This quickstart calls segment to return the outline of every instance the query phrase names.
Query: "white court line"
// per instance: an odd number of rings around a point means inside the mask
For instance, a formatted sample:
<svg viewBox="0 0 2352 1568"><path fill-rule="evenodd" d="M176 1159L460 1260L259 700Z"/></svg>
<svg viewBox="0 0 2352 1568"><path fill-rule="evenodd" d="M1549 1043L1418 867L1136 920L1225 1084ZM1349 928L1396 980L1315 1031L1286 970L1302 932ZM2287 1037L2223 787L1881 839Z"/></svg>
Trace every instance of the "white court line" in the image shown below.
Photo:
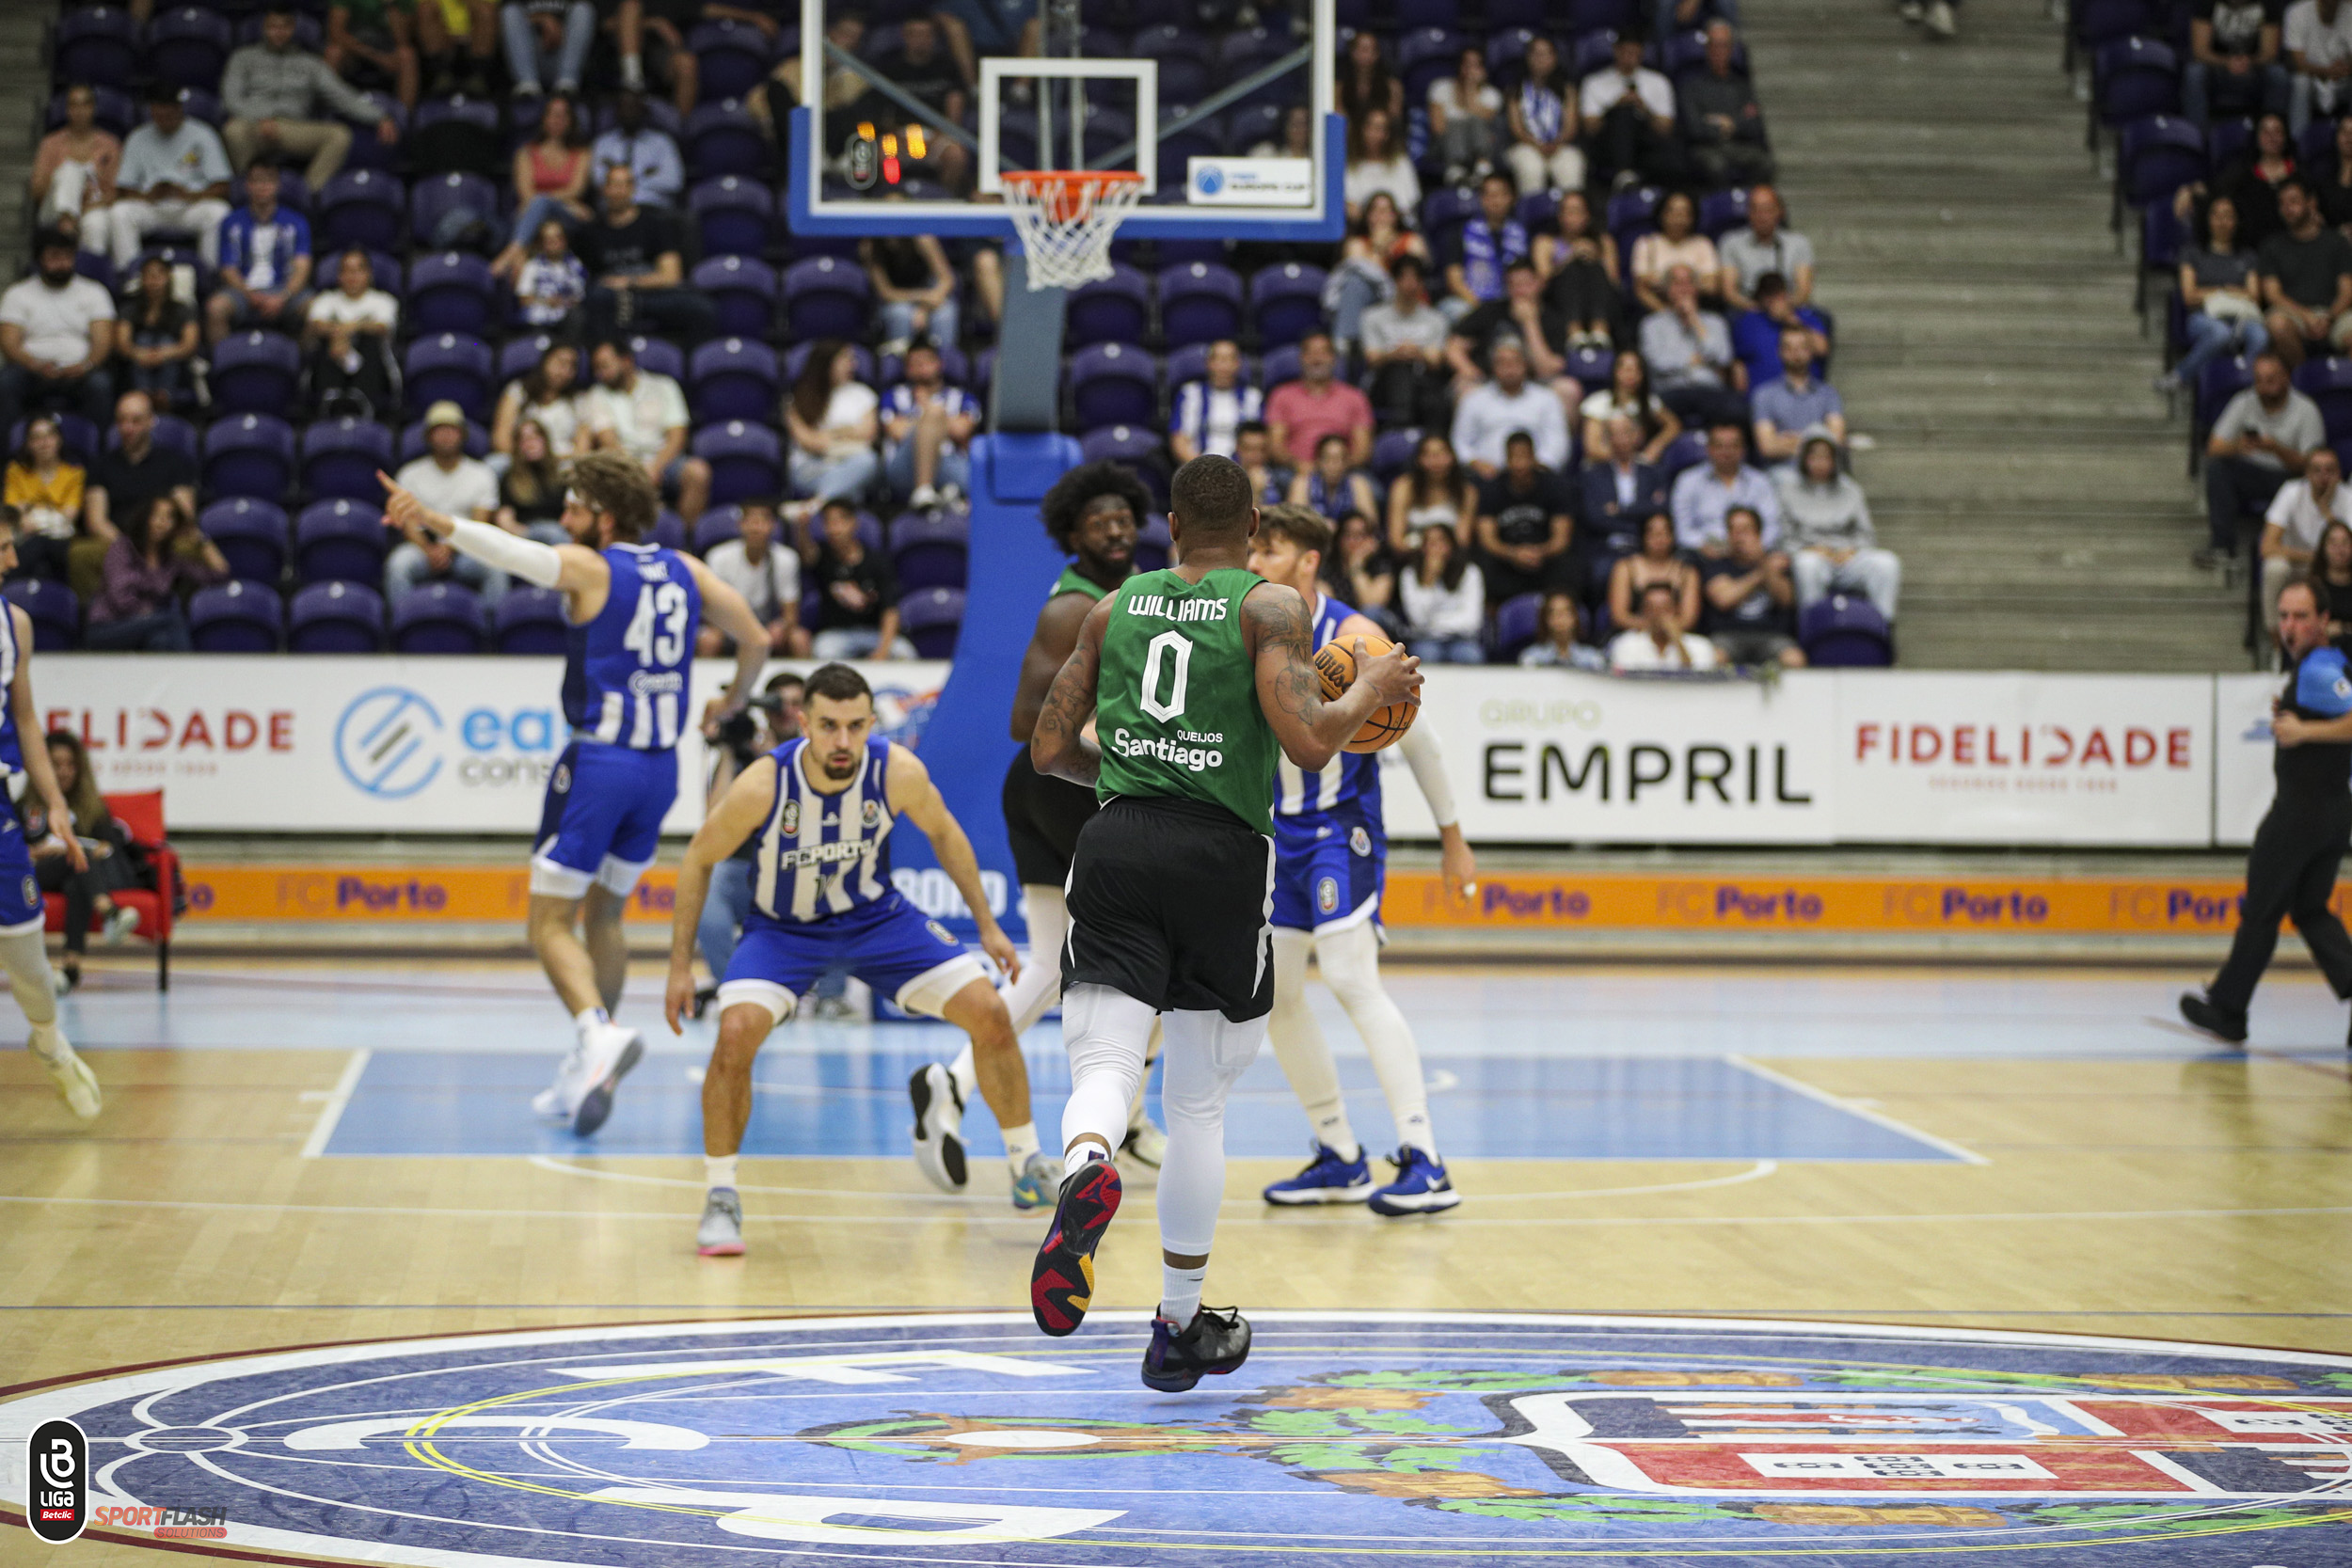
<svg viewBox="0 0 2352 1568"><path fill-rule="evenodd" d="M302 1159L314 1159L322 1156L372 1057L373 1052L363 1047L353 1052L336 1084L329 1092L311 1131L300 1152Z"/></svg>
<svg viewBox="0 0 2352 1568"><path fill-rule="evenodd" d="M1743 1055L1733 1053L1723 1058L1729 1064L1784 1088L1943 1151L1964 1163L1981 1166L1993 1163L1987 1158L1951 1141L1922 1131L1879 1112L1766 1067Z"/></svg>

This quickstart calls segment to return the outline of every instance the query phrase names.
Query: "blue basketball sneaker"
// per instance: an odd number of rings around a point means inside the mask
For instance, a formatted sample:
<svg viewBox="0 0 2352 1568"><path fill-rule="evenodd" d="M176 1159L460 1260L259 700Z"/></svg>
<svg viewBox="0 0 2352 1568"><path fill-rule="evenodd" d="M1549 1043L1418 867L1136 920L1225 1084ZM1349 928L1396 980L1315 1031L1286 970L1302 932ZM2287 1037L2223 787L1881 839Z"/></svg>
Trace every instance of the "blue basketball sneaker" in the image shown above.
<svg viewBox="0 0 2352 1568"><path fill-rule="evenodd" d="M1361 1148L1354 1161L1344 1160L1333 1149L1318 1141L1313 1145L1314 1158L1297 1176L1268 1185L1262 1194L1266 1202L1284 1206L1363 1202L1372 1195L1374 1186L1367 1158Z"/></svg>
<svg viewBox="0 0 2352 1568"><path fill-rule="evenodd" d="M1451 1186L1445 1167L1427 1152L1412 1146L1405 1146L1389 1161L1397 1170L1396 1180L1370 1194L1367 1204L1374 1212L1391 1217L1439 1212L1459 1204L1461 1195Z"/></svg>

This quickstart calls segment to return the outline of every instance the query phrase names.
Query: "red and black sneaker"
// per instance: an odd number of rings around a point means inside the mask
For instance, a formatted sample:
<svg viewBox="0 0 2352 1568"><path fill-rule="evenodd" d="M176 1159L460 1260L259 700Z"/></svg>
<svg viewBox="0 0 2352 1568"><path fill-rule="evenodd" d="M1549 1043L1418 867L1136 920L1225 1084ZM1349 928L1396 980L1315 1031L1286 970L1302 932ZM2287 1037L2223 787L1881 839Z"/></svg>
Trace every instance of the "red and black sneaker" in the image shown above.
<svg viewBox="0 0 2352 1568"><path fill-rule="evenodd" d="M1094 1288L1093 1254L1120 1203L1123 1189L1116 1166L1105 1158L1092 1161L1063 1180L1050 1229L1033 1266L1031 1291L1033 1312L1040 1329L1049 1336L1061 1337L1073 1333L1083 1321Z"/></svg>
<svg viewBox="0 0 2352 1568"><path fill-rule="evenodd" d="M1247 1362L1252 1337L1250 1325L1236 1308L1218 1310L1200 1307L1191 1323L1180 1330L1165 1317L1154 1318L1152 1338L1142 1362L1141 1379L1147 1386L1166 1393L1190 1390L1203 1375L1228 1375Z"/></svg>

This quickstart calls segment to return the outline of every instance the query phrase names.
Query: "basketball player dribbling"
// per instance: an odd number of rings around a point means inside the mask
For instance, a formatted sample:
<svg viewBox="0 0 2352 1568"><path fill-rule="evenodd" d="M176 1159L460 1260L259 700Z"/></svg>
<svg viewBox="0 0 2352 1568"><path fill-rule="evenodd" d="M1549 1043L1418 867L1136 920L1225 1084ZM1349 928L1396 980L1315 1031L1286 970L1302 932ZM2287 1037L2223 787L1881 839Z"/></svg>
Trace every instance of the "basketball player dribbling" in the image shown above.
<svg viewBox="0 0 2352 1568"><path fill-rule="evenodd" d="M1399 649L1360 661L1357 681L1336 701L1323 698L1307 607L1294 589L1267 583L1247 568L1258 515L1248 473L1228 458L1204 456L1184 465L1173 481L1169 519L1178 565L1133 577L1091 610L1040 715L1030 749L1039 770L1097 787L1104 806L1080 832L1069 890L1070 930L1063 948L1063 1032L1073 1081L1063 1119L1065 1174L1052 1224L1031 1271L1032 1313L1047 1335L1074 1333L1091 1302L1094 1252L1120 1205L1122 1184L1111 1156L1122 1138L1154 1016L1164 1015L1167 1041L1162 1096L1169 1138L1157 1189L1164 1281L1141 1378L1151 1388L1178 1392L1245 1363L1251 1330L1237 1309L1204 1309L1200 1295L1224 1187L1223 1117L1230 1089L1263 1044L1274 990L1269 917L1276 865L1270 815L1278 752L1305 771L1319 772L1379 707L1420 700L1418 662Z"/></svg>
<svg viewBox="0 0 2352 1568"><path fill-rule="evenodd" d="M741 596L692 557L642 540L655 527L659 496L641 465L621 452L597 452L572 461L562 524L574 542L556 547L488 524L439 515L383 473L388 528L425 530L471 558L563 594L570 633L562 699L573 736L551 773L531 866L528 928L532 946L576 1028L576 1043L532 1108L585 1136L609 1117L618 1084L643 1055L643 1035L611 1021L626 982L627 944L621 923L629 895L658 853L660 825L677 793L676 744L693 721L687 710L692 657L703 612L739 649L736 676L722 702L726 713L741 708L766 662L767 630Z"/></svg>

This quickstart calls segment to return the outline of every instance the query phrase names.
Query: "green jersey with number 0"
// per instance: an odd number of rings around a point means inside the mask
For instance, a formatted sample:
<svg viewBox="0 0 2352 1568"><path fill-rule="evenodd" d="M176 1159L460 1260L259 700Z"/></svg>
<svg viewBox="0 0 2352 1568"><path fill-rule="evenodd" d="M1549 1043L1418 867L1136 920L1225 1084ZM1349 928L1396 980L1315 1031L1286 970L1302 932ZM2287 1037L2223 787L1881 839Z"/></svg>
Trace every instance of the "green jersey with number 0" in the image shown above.
<svg viewBox="0 0 2352 1568"><path fill-rule="evenodd" d="M1101 749L1100 797L1181 797L1221 806L1258 832L1270 834L1272 789L1279 748L1256 695L1253 662L1242 626L1242 599L1263 579L1245 569L1212 570L1197 585L1168 569L1133 576L1120 589L1104 635L1097 692L1097 730Z"/></svg>

